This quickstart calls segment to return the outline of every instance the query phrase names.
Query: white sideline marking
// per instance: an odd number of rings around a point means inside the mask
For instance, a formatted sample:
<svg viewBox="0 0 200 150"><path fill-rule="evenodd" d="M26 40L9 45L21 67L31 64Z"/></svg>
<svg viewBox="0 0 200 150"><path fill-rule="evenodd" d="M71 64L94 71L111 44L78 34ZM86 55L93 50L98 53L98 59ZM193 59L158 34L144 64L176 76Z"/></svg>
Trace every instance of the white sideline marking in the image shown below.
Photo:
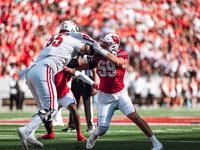
<svg viewBox="0 0 200 150"><path fill-rule="evenodd" d="M181 133L185 131L191 131L194 129L164 129L162 130L153 130L154 133ZM112 131L114 130L109 130L108 133L142 133L142 131L140 130L121 130L115 131L117 130ZM44 134L39 132L44 132L47 130L43 129L39 129L35 132L38 132L34 135L36 136L40 136ZM67 133L65 132L60 132L55 130L54 133L55 131L56 135L63 135ZM76 132L67 132L68 135L72 135L77 133ZM4 137L8 136L9 137L14 135L1 135L0 134L0 138L2 136L2 137L6 136ZM12 131L17 131L14 129L12 129ZM0 129L0 131L4 131L2 130Z"/></svg>

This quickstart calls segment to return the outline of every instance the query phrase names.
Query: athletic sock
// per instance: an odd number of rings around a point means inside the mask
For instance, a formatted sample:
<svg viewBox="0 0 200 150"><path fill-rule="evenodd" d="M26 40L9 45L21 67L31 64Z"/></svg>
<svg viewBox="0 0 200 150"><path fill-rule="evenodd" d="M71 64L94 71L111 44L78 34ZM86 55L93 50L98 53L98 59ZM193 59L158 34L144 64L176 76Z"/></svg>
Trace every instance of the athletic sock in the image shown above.
<svg viewBox="0 0 200 150"><path fill-rule="evenodd" d="M83 137L81 129L80 131L77 131L77 137Z"/></svg>
<svg viewBox="0 0 200 150"><path fill-rule="evenodd" d="M77 141L87 141L87 138L83 136L81 131L77 131Z"/></svg>
<svg viewBox="0 0 200 150"><path fill-rule="evenodd" d="M34 130L38 128L43 122L40 117L40 116L36 114L32 119L26 126L29 133L30 133Z"/></svg>
<svg viewBox="0 0 200 150"><path fill-rule="evenodd" d="M151 140L153 145L155 145L155 143L159 142L155 136L153 134L149 139Z"/></svg>
<svg viewBox="0 0 200 150"><path fill-rule="evenodd" d="M153 134L149 139L152 141L157 140L155 136Z"/></svg>
<svg viewBox="0 0 200 150"><path fill-rule="evenodd" d="M33 130L29 136L30 137L35 137L35 132L37 128Z"/></svg>
<svg viewBox="0 0 200 150"><path fill-rule="evenodd" d="M93 141L94 141L99 137L99 133L97 128L99 127L95 128L95 129L92 133L89 138Z"/></svg>

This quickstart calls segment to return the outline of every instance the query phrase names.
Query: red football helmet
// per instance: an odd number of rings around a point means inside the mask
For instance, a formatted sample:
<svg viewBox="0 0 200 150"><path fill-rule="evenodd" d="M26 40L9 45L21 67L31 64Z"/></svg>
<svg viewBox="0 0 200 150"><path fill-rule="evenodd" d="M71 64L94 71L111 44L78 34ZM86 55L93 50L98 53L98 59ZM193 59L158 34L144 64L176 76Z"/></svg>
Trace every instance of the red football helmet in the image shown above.
<svg viewBox="0 0 200 150"><path fill-rule="evenodd" d="M100 45L101 47L106 49L110 51L112 53L116 55L118 48L119 48L120 40L119 36L114 33L107 33L103 35L100 39Z"/></svg>

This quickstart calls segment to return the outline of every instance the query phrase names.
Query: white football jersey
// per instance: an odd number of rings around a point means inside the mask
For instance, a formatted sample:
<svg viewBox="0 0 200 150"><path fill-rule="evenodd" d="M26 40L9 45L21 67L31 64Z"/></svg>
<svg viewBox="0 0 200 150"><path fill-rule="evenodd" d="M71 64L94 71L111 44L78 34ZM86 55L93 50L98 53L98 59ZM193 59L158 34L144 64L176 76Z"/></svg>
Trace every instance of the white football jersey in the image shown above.
<svg viewBox="0 0 200 150"><path fill-rule="evenodd" d="M85 43L92 45L94 41L94 40L87 35L82 33L68 32L64 32L66 33L60 33L53 36L51 38L48 42L45 48L41 51L36 60L35 63L45 63L49 65L53 70L54 73L60 72L69 62L80 50Z"/></svg>

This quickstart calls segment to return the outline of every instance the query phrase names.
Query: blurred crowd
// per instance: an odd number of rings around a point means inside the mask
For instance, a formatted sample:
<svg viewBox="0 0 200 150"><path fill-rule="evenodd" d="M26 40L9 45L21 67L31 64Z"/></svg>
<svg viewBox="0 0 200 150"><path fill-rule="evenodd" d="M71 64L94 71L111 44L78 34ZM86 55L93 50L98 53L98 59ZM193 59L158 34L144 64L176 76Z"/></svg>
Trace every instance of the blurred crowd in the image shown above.
<svg viewBox="0 0 200 150"><path fill-rule="evenodd" d="M44 48L51 35L57 33L60 23L64 20L72 20L78 24L81 31L88 34L93 38L97 40L106 32L115 32L121 37L121 48L125 49L129 55L129 64L127 68L127 87L134 101L140 105L147 104L151 105L155 103L159 103L163 106L180 106L195 107L200 97L200 0L94 0L96 1L88 0L5 0L0 2L1 9L0 14L0 78L7 75L12 76L16 72L24 68L34 61L42 48ZM141 93L140 82L138 81L144 77L146 78L145 85L148 91L145 102L140 102ZM156 75L162 78L161 82L158 82L161 94L154 94L157 92L152 92L155 88L150 86L152 82L156 82L151 78Z"/></svg>

